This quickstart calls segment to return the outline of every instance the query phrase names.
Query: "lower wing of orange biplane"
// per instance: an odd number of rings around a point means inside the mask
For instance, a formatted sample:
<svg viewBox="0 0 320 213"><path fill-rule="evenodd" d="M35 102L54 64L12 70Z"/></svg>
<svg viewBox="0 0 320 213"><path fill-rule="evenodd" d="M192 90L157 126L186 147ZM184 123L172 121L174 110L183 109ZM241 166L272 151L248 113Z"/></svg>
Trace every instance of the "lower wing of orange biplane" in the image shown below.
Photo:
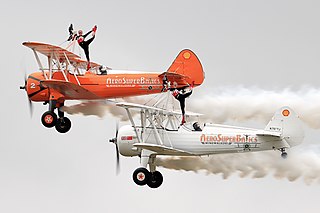
<svg viewBox="0 0 320 213"><path fill-rule="evenodd" d="M58 92L62 95L64 99L99 99L99 97L98 96L79 85L72 83L64 81L52 80L46 80L41 82L42 84L43 85Z"/></svg>

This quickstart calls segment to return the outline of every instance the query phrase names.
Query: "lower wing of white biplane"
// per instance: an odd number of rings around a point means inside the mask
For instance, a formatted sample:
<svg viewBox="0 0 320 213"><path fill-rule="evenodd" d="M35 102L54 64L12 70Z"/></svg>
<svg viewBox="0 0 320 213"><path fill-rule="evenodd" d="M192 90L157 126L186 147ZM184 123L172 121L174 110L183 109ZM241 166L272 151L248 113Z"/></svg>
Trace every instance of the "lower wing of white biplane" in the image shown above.
<svg viewBox="0 0 320 213"><path fill-rule="evenodd" d="M194 155L190 153L185 151L181 150L166 146L162 145L153 144L141 143L137 143L132 146L134 146L141 149L145 149L156 153L158 155L184 155L182 156L190 155Z"/></svg>

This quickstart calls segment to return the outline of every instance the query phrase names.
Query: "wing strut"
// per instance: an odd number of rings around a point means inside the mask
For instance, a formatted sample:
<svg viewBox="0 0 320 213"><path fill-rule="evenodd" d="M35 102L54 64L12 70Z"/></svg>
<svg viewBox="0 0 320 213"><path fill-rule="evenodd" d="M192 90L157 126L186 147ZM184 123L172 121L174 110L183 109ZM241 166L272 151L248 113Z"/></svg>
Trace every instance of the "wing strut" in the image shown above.
<svg viewBox="0 0 320 213"><path fill-rule="evenodd" d="M53 52L54 55L58 64L58 69L60 69L66 81L69 82L69 81L64 70L62 70L62 66L56 53L57 52ZM50 77L51 79L51 76Z"/></svg>
<svg viewBox="0 0 320 213"><path fill-rule="evenodd" d="M148 119L150 123L153 128L156 135L156 139L158 143L158 144L163 145L163 142L159 134L159 132L158 132L153 120L154 120L154 114L149 112L150 111L147 111L149 115L148 118Z"/></svg>
<svg viewBox="0 0 320 213"><path fill-rule="evenodd" d="M141 143L141 139L139 135L135 124L131 114L128 108L125 108L127 112L129 119L132 125L132 127L133 127L137 137L139 143Z"/></svg>
<svg viewBox="0 0 320 213"><path fill-rule="evenodd" d="M32 49L33 51L38 64L40 69L41 69L42 72L46 80L48 80L48 78L45 72L41 62L37 53L33 47Z"/></svg>
<svg viewBox="0 0 320 213"><path fill-rule="evenodd" d="M70 66L71 64L65 52L64 51L64 55L66 59L67 63L66 67L67 66L66 68L68 68L69 64ZM75 73L74 71L73 74L79 86L80 85L81 85L78 79L76 74Z"/></svg>

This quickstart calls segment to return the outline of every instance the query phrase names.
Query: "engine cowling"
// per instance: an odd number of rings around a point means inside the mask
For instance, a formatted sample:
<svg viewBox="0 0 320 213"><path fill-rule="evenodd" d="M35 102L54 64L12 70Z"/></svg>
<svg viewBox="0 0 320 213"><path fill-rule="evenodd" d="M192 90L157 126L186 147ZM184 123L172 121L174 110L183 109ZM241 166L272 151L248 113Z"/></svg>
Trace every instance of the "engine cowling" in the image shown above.
<svg viewBox="0 0 320 213"><path fill-rule="evenodd" d="M140 154L140 153L137 148L132 145L139 142L138 141L134 129L131 125L126 125L124 126L123 126L119 129L117 141L119 149L120 154L124 156L136 156Z"/></svg>

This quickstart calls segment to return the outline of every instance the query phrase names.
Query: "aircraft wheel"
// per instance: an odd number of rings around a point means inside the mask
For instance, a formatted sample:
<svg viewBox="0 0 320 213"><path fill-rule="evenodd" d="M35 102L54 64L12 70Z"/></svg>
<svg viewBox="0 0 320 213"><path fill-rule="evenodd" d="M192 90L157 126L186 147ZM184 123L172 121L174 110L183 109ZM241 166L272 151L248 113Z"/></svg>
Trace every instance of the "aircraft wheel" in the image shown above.
<svg viewBox="0 0 320 213"><path fill-rule="evenodd" d="M163 178L162 174L158 171L154 171L156 172L151 173L151 176L147 184L150 188L158 188L163 182Z"/></svg>
<svg viewBox="0 0 320 213"><path fill-rule="evenodd" d="M287 158L287 153L286 152L282 152L281 155L282 158L285 159Z"/></svg>
<svg viewBox="0 0 320 213"><path fill-rule="evenodd" d="M71 127L71 123L70 119L69 119L66 117L60 117L62 118L58 118L58 119L55 126L56 130L61 133L65 133L69 131Z"/></svg>
<svg viewBox="0 0 320 213"><path fill-rule="evenodd" d="M133 179L136 184L142 186L147 184L150 178L151 174L146 168L141 167L141 168L136 169L133 174Z"/></svg>
<svg viewBox="0 0 320 213"><path fill-rule="evenodd" d="M50 111L48 111L44 113L41 118L41 121L44 126L48 128L52 128L54 125L55 127L55 125L57 121L57 116L54 112Z"/></svg>

